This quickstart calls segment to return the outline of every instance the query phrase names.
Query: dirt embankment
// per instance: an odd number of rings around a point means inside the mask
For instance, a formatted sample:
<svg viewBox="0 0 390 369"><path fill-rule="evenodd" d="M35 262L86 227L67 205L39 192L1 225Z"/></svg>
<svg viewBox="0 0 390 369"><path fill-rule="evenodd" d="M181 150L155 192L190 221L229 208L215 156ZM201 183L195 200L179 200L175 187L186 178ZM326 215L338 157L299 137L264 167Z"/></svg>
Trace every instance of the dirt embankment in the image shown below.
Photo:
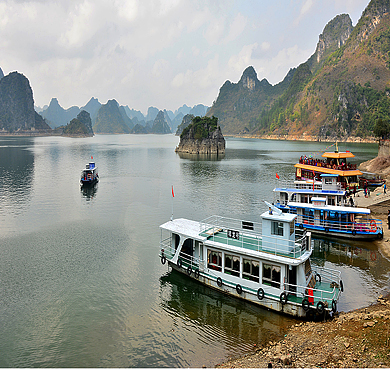
<svg viewBox="0 0 390 369"><path fill-rule="evenodd" d="M283 368L310 367L334 367L341 368L362 367L367 368L390 367L390 302L388 297L379 296L377 303L368 307L341 314L331 320L323 322L303 322L296 324L280 342L270 342L264 347L256 350L253 354L249 354L244 357L226 362L216 367L223 368L265 368L269 366Z"/></svg>

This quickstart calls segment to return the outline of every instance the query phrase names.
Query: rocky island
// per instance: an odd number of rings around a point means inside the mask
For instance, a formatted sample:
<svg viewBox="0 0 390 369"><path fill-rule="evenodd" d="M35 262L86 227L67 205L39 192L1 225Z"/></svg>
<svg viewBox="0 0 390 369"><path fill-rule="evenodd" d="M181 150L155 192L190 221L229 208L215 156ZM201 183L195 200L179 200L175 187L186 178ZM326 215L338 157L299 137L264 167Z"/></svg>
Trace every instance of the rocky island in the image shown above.
<svg viewBox="0 0 390 369"><path fill-rule="evenodd" d="M200 117L198 116L193 118L191 124L184 128L180 136L180 140L179 144L175 150L177 153L198 154L206 154L221 155L225 153L225 140L218 124L218 120L215 116L211 117Z"/></svg>

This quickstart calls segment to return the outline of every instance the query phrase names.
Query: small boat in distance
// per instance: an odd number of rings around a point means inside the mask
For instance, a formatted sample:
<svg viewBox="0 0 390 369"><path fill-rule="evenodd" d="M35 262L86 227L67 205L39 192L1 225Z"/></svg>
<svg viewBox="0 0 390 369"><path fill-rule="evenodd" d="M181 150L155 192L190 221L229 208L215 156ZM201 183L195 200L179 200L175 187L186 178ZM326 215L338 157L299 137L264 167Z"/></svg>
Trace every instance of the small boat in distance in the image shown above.
<svg viewBox="0 0 390 369"><path fill-rule="evenodd" d="M226 294L240 298L271 310L298 317L311 317L337 311L337 305L340 294L343 290L341 272L327 268L311 265L310 258L312 252L310 232L295 227L297 215L285 213L266 202L270 209L261 215L262 223L232 219L219 216L212 216L200 222L186 219L173 219L161 225L160 257L162 265L166 263L175 270L187 275L203 284Z"/></svg>
<svg viewBox="0 0 390 369"><path fill-rule="evenodd" d="M88 162L90 163L86 164L86 168L82 170L80 182L82 187L83 186L91 186L95 185L98 181L99 176L98 175L98 170L95 164L95 162Z"/></svg>

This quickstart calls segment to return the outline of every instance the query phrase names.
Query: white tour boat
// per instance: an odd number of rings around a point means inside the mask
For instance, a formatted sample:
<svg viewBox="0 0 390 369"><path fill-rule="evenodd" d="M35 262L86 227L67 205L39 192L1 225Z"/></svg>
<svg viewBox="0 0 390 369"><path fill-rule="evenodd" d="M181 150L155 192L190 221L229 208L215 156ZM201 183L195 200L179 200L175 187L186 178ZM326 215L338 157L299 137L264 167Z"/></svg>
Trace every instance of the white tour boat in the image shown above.
<svg viewBox="0 0 390 369"><path fill-rule="evenodd" d="M310 232L296 229L295 224L297 215L284 213L268 202L269 210L261 214L262 224L248 221L237 220L218 216L212 216L200 222L186 219L173 219L161 225L160 257L162 264L168 263L170 267L210 287L269 309L298 317L312 316L313 313L324 314L337 311L337 304L343 285L339 271L312 265L310 259L312 252Z"/></svg>
<svg viewBox="0 0 390 369"><path fill-rule="evenodd" d="M370 217L371 209L356 207L353 198L353 191L348 194L349 200L347 197L347 193L338 180L339 176L336 174L320 174L321 181L313 180L297 180L291 185L285 184L280 187L275 188L274 192L279 195L275 203L276 207L285 212L297 214L296 225L299 227L308 229L313 233L336 237L340 237L367 240L383 238L382 220Z"/></svg>

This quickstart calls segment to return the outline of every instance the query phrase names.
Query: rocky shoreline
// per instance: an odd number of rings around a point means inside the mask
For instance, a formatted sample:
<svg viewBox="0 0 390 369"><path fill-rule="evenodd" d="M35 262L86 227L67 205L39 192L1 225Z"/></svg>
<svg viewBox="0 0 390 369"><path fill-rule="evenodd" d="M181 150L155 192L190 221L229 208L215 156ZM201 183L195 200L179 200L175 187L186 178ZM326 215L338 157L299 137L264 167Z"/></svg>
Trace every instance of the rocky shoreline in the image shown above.
<svg viewBox="0 0 390 369"><path fill-rule="evenodd" d="M355 367L366 368L390 367L390 304L389 297L379 296L377 302L373 305L346 313L341 313L332 319L324 322L301 322L292 327L282 340L275 342L270 342L264 347L255 349L253 353L237 359L232 359L215 367L222 368L262 368L271 367L286 368L309 367L326 367L349 368Z"/></svg>
<svg viewBox="0 0 390 369"><path fill-rule="evenodd" d="M259 139L280 140L291 141L297 141L320 142L336 142L342 143L340 142L363 143L378 143L378 138L374 137L367 137L365 138L353 136L348 137L345 139L343 139L332 137L327 138L305 134L299 135L271 135L267 134L261 135L252 135L244 134L232 135L226 134L223 136L228 137L244 138Z"/></svg>

